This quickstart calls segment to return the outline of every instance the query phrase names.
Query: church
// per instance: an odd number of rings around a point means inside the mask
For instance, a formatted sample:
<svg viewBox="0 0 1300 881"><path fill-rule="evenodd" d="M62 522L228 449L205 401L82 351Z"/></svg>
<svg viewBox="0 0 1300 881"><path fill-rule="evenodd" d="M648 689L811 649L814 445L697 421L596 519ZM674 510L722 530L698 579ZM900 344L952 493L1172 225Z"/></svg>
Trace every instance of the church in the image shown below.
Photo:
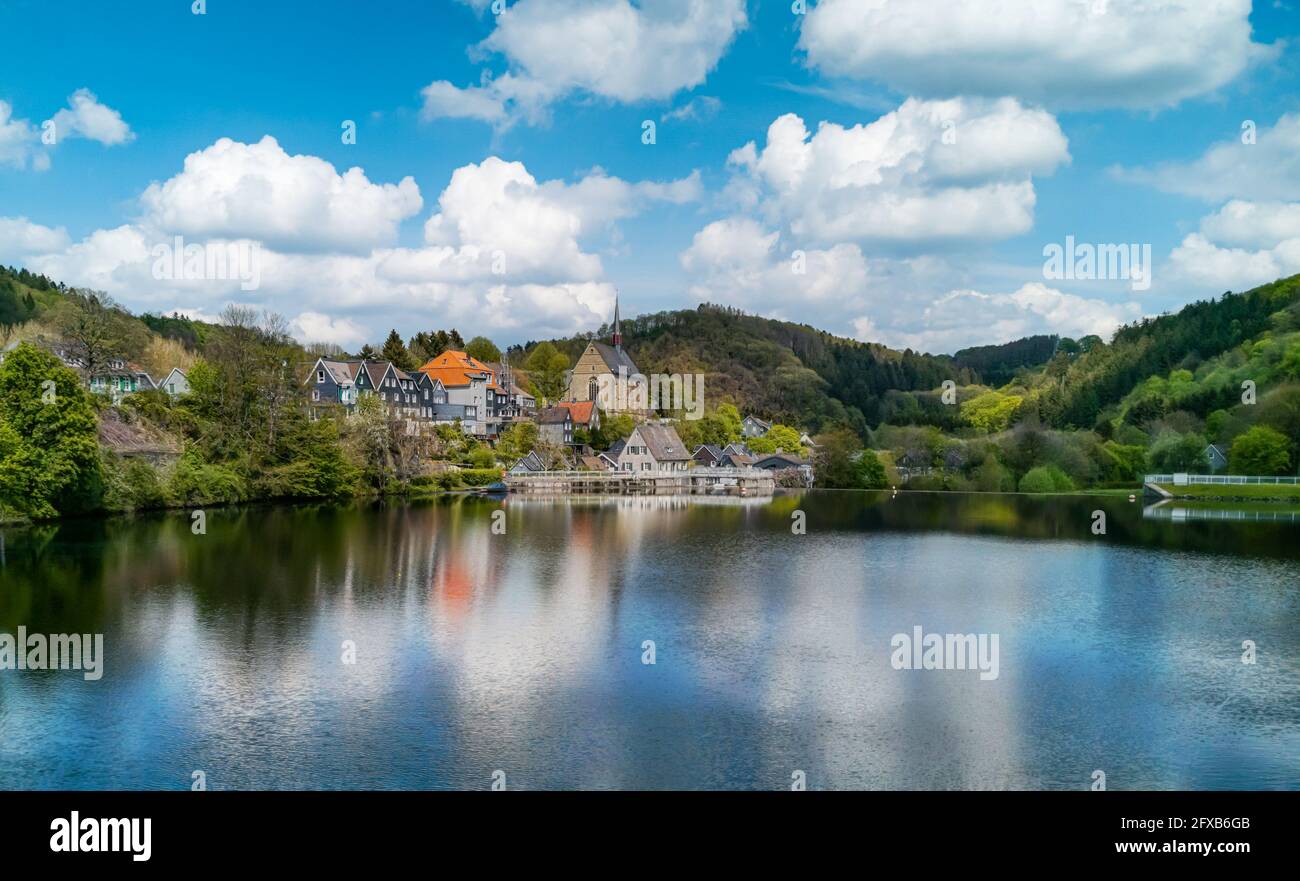
<svg viewBox="0 0 1300 881"><path fill-rule="evenodd" d="M622 348L617 294L612 326L611 345L591 340L570 372L566 400L576 402L597 401L601 409L611 412L624 412L641 415L648 410L648 391L646 378L641 375L636 365ZM607 393L601 397L602 389Z"/></svg>

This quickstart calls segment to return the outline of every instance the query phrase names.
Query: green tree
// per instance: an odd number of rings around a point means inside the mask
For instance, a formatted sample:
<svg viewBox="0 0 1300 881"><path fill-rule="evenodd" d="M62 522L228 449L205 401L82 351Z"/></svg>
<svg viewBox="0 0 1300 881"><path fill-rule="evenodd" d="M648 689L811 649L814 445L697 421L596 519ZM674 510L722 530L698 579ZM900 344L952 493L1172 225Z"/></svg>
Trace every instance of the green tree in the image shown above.
<svg viewBox="0 0 1300 881"><path fill-rule="evenodd" d="M779 451L795 455L802 455L803 451L800 441L800 433L795 429L789 426L774 423L766 434L760 437L751 438L747 443L748 447L756 453L770 454Z"/></svg>
<svg viewBox="0 0 1300 881"><path fill-rule="evenodd" d="M61 364L55 357L25 342L9 353L0 367L0 503L35 519L88 510L98 506L102 486L95 413L77 375Z"/></svg>
<svg viewBox="0 0 1300 881"><path fill-rule="evenodd" d="M1057 465L1046 465L1033 468L1022 477L1019 484L1019 491L1023 493L1037 493L1070 492L1075 488L1069 477Z"/></svg>
<svg viewBox="0 0 1300 881"><path fill-rule="evenodd" d="M565 373L570 365L569 358L547 340L536 345L523 365L535 387L537 395L550 404L561 399L565 392Z"/></svg>
<svg viewBox="0 0 1300 881"><path fill-rule="evenodd" d="M412 371L416 369L415 360L406 347L396 329L392 329L386 339L380 354L380 359L392 362L399 370Z"/></svg>
<svg viewBox="0 0 1300 881"><path fill-rule="evenodd" d="M1152 469L1160 473L1195 472L1206 470L1208 466L1205 451L1207 444L1203 436L1196 434L1180 434L1174 431L1165 431L1158 436L1148 452L1148 460Z"/></svg>
<svg viewBox="0 0 1300 881"><path fill-rule="evenodd" d="M1232 472L1237 474L1278 476L1291 474L1289 443L1284 435L1270 427L1257 425L1236 438L1232 443L1229 460Z"/></svg>
<svg viewBox="0 0 1300 881"><path fill-rule="evenodd" d="M483 336L476 336L466 344L465 352L472 357L482 362L500 362L502 357L499 348L490 340Z"/></svg>

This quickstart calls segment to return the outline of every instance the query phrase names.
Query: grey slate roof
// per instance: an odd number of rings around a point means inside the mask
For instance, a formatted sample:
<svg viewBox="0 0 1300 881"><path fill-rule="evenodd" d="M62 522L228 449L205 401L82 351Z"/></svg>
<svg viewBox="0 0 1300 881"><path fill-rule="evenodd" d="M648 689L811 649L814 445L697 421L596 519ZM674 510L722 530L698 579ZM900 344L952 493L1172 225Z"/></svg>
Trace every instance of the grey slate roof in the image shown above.
<svg viewBox="0 0 1300 881"><path fill-rule="evenodd" d="M640 372L627 354L621 348L617 349L603 343L592 341L591 345L595 347L605 364L614 374L618 374L620 366L625 367L629 376Z"/></svg>
<svg viewBox="0 0 1300 881"><path fill-rule="evenodd" d="M572 419L571 412L567 408L559 407L552 407L545 410L539 415L538 420L539 424L564 424Z"/></svg>
<svg viewBox="0 0 1300 881"><path fill-rule="evenodd" d="M672 426L668 425L646 423L641 425L637 429L655 461L684 461L689 460L693 457Z"/></svg>

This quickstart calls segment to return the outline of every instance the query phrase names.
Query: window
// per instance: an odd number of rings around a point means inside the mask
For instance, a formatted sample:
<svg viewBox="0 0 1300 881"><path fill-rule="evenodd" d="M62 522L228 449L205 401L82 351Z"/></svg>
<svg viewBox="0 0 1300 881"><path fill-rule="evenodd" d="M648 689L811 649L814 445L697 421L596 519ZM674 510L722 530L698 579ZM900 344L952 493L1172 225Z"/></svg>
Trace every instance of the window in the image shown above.
<svg viewBox="0 0 1300 881"><path fill-rule="evenodd" d="M311 399L314 401L320 401L320 394L319 390L312 390Z"/></svg>
<svg viewBox="0 0 1300 881"><path fill-rule="evenodd" d="M652 464L648 462L644 462L642 465L642 471L650 471L652 468Z"/></svg>
<svg viewBox="0 0 1300 881"><path fill-rule="evenodd" d="M589 381L588 390L589 395L588 400L594 401L597 400L599 384L597 379L593 376Z"/></svg>
<svg viewBox="0 0 1300 881"><path fill-rule="evenodd" d="M317 382L322 384L325 380L325 374L324 370L317 370Z"/></svg>

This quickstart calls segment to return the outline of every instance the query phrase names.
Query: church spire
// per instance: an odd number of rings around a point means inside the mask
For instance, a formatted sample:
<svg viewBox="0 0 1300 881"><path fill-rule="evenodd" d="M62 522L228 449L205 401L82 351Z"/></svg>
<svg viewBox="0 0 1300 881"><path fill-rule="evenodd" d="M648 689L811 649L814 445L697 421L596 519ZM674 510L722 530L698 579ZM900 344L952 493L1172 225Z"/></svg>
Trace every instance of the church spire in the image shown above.
<svg viewBox="0 0 1300 881"><path fill-rule="evenodd" d="M616 289L615 307L612 328L612 342L615 349L621 349L622 336L620 330L618 294Z"/></svg>

